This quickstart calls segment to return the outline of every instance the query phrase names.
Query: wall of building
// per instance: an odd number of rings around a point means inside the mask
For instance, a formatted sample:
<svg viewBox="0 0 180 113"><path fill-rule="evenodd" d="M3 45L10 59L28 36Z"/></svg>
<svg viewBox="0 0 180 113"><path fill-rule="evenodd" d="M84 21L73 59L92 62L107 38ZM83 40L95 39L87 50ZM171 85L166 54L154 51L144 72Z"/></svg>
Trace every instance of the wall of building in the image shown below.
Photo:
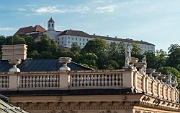
<svg viewBox="0 0 180 113"><path fill-rule="evenodd" d="M75 42L82 48L85 46L88 41L93 39L95 38L93 38L78 36L62 35L64 36L59 36L56 38L56 42L57 42L59 46L64 47L71 48L72 43ZM154 45L150 45L144 44L139 43L139 44L142 48L142 54L146 51L150 50L154 52L155 54L155 47ZM116 43L120 43L120 41L108 40L105 41L109 44L114 42ZM124 43L127 44L127 42Z"/></svg>

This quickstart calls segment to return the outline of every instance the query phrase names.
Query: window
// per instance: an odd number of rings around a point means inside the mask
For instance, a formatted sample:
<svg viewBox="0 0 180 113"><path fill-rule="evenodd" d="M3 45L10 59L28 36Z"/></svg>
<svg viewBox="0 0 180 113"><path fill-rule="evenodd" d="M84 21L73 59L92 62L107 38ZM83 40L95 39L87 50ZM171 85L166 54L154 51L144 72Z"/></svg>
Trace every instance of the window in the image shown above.
<svg viewBox="0 0 180 113"><path fill-rule="evenodd" d="M73 41L73 36L72 39Z"/></svg>
<svg viewBox="0 0 180 113"><path fill-rule="evenodd" d="M59 38L58 39L59 41Z"/></svg>
<svg viewBox="0 0 180 113"><path fill-rule="evenodd" d="M70 43L70 41L67 42Z"/></svg>
<svg viewBox="0 0 180 113"><path fill-rule="evenodd" d="M77 41L77 38L76 39Z"/></svg>
<svg viewBox="0 0 180 113"><path fill-rule="evenodd" d="M48 27L50 27L50 24L48 24Z"/></svg>
<svg viewBox="0 0 180 113"><path fill-rule="evenodd" d="M63 45L63 40L62 43Z"/></svg>
<svg viewBox="0 0 180 113"><path fill-rule="evenodd" d="M53 28L53 23L52 26Z"/></svg>
<svg viewBox="0 0 180 113"><path fill-rule="evenodd" d="M84 42L84 39L83 40Z"/></svg>
<svg viewBox="0 0 180 113"><path fill-rule="evenodd" d="M88 42L88 39L87 40Z"/></svg>
<svg viewBox="0 0 180 113"><path fill-rule="evenodd" d="M81 37L80 40L81 42Z"/></svg>
<svg viewBox="0 0 180 113"><path fill-rule="evenodd" d="M81 43L80 44L81 46Z"/></svg>
<svg viewBox="0 0 180 113"><path fill-rule="evenodd" d="M67 38L70 39L70 37Z"/></svg>
<svg viewBox="0 0 180 113"><path fill-rule="evenodd" d="M62 38L63 40L63 37Z"/></svg>

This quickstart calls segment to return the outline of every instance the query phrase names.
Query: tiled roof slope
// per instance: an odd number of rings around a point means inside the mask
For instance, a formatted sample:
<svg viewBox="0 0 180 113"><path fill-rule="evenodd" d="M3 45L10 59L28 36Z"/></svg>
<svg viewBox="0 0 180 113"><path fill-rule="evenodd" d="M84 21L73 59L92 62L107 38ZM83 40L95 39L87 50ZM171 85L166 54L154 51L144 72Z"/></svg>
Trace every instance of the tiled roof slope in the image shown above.
<svg viewBox="0 0 180 113"><path fill-rule="evenodd" d="M38 25L34 26L33 28L33 26L25 27L19 29L15 34L16 35L20 35L33 32L45 32L46 31L42 26Z"/></svg>
<svg viewBox="0 0 180 113"><path fill-rule="evenodd" d="M132 43L133 42L140 44L154 45L154 44L143 41L139 41L130 39L116 38L114 38L106 36L94 35L90 35L82 31L74 30L66 30L62 32L59 36L66 35L75 36L79 36L93 38L99 38L107 40L119 41Z"/></svg>
<svg viewBox="0 0 180 113"><path fill-rule="evenodd" d="M52 16L48 22L54 22L54 20L52 18Z"/></svg>
<svg viewBox="0 0 180 113"><path fill-rule="evenodd" d="M62 32L59 36L65 35L76 36L89 37L90 35L82 31L74 30L66 30Z"/></svg>
<svg viewBox="0 0 180 113"><path fill-rule="evenodd" d="M58 61L60 60L56 59L40 59L38 60L24 60L17 66L20 70L22 72L33 72L37 71L35 72L40 71L55 71L60 70L58 69L64 65ZM9 61L5 60L0 60L0 72L9 72L9 69L12 68L12 65L7 62ZM68 62L68 67L72 68L70 69L73 70L92 70L89 68L87 68L77 64L73 62L69 63Z"/></svg>
<svg viewBox="0 0 180 113"><path fill-rule="evenodd" d="M114 38L106 36L92 35L89 36L92 38L99 38L107 40L119 41L132 43L133 42L140 44L154 45L154 44L143 41L139 41L127 38L128 39L118 38Z"/></svg>
<svg viewBox="0 0 180 113"><path fill-rule="evenodd" d="M14 106L4 101L2 98L5 98L5 96L2 95L0 95L0 113L29 113L21 109L19 107ZM6 97L7 98L7 97Z"/></svg>

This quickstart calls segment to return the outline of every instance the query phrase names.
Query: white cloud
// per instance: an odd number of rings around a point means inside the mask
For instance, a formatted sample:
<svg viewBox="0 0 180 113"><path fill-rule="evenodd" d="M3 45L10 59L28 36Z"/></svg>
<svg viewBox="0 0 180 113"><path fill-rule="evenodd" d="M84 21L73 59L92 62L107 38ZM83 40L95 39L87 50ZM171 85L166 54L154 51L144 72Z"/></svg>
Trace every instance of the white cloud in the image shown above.
<svg viewBox="0 0 180 113"><path fill-rule="evenodd" d="M75 9L70 11L71 12L76 12L85 13L90 10L88 7L76 7Z"/></svg>
<svg viewBox="0 0 180 113"><path fill-rule="evenodd" d="M26 9L22 8L18 8L18 11L26 11Z"/></svg>
<svg viewBox="0 0 180 113"><path fill-rule="evenodd" d="M57 6L51 6L53 7L48 6L50 7L45 7L39 8L35 10L36 12L41 14L42 13L64 13L66 11L64 10L58 9Z"/></svg>
<svg viewBox="0 0 180 113"><path fill-rule="evenodd" d="M14 28L8 27L0 27L0 31L5 31L16 30Z"/></svg>
<svg viewBox="0 0 180 113"><path fill-rule="evenodd" d="M116 7L116 5L108 5L110 6L98 7L96 8L96 12L99 13L104 13L109 12L107 13L113 12L114 12L114 11Z"/></svg>

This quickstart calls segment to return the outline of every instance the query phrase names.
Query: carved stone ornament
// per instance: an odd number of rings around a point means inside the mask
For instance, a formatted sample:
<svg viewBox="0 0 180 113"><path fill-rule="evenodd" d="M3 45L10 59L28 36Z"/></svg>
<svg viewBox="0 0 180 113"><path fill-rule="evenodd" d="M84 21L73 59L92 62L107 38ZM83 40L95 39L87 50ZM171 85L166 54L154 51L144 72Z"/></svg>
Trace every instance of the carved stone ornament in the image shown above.
<svg viewBox="0 0 180 113"><path fill-rule="evenodd" d="M57 96L57 100L60 101L62 100L62 97L61 96Z"/></svg>
<svg viewBox="0 0 180 113"><path fill-rule="evenodd" d="M8 63L14 66L10 69L9 68L9 72L20 72L20 70L21 69L17 68L17 65L21 63L21 59L12 59L8 60L10 62Z"/></svg>
<svg viewBox="0 0 180 113"><path fill-rule="evenodd" d="M106 113L113 113L109 110L107 110Z"/></svg>
<svg viewBox="0 0 180 113"><path fill-rule="evenodd" d="M113 102L108 102L108 106L112 106L113 104Z"/></svg>
<svg viewBox="0 0 180 113"><path fill-rule="evenodd" d="M63 62L63 67L60 68L60 70L66 70L70 71L71 70L67 65L67 63L70 63L72 59L69 57L60 57L59 59L62 64Z"/></svg>
<svg viewBox="0 0 180 113"><path fill-rule="evenodd" d="M70 103L68 102L64 102L65 106L69 106Z"/></svg>
<svg viewBox="0 0 180 113"><path fill-rule="evenodd" d="M97 105L100 106L102 105L102 102L97 102Z"/></svg>
<svg viewBox="0 0 180 113"><path fill-rule="evenodd" d="M86 102L86 106L90 106L92 104L90 102Z"/></svg>

